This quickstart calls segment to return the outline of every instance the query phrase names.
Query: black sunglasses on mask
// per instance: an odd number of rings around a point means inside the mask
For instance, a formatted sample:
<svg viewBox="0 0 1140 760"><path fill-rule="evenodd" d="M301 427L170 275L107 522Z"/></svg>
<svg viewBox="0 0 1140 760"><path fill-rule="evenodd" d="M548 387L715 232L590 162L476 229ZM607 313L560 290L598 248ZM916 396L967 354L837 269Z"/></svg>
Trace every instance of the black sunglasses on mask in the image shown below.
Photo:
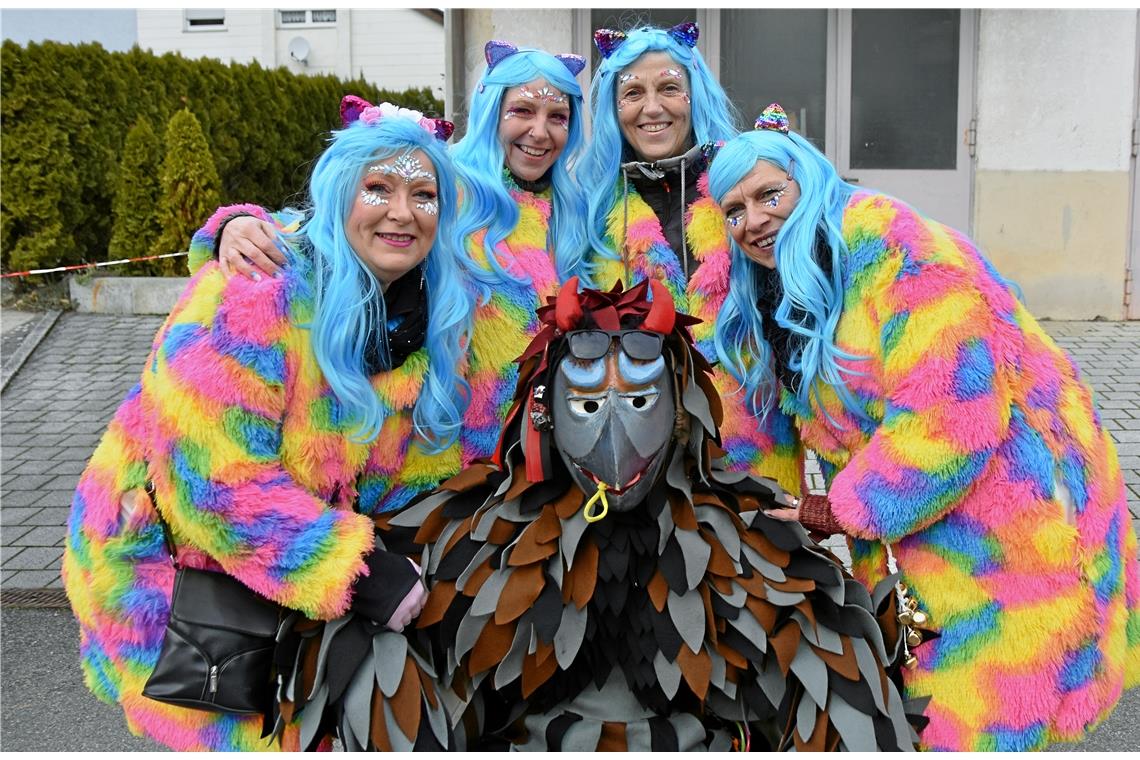
<svg viewBox="0 0 1140 760"><path fill-rule="evenodd" d="M569 353L575 358L581 360L594 360L602 358L609 352L610 347L615 339L619 341L622 351L632 359L640 361L651 361L662 355L664 336L660 334L646 331L608 331L595 329L573 331L567 334Z"/></svg>

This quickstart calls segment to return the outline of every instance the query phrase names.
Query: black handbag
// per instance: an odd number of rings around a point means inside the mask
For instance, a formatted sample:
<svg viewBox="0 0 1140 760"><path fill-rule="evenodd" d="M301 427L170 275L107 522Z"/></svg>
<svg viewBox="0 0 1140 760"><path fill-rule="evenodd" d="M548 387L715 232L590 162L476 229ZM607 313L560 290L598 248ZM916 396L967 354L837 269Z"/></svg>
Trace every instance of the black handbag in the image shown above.
<svg viewBox="0 0 1140 760"><path fill-rule="evenodd" d="M282 608L226 574L179 566L167 526L156 509L176 571L170 614L156 666L141 693L148 698L189 708L240 714L265 714L271 706L274 691L273 658Z"/></svg>

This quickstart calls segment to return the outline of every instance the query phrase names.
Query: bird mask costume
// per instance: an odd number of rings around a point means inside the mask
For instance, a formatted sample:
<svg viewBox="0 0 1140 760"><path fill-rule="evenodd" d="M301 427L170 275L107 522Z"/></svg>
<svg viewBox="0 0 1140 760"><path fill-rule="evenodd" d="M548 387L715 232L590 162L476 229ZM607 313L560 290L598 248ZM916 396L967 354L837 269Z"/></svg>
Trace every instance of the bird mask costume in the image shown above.
<svg viewBox="0 0 1140 760"><path fill-rule="evenodd" d="M400 634L376 631L372 646L353 648L355 674L338 680L373 684L337 699L333 717L347 749L412 747L431 731L432 705L445 704L451 730L431 734L452 749L505 748L543 750L911 749L915 738L905 707L888 673L898 652L893 586L884 584L871 596L797 525L770 518L762 510L788 505L776 484L718 468L720 403L710 379L710 367L694 346L687 327L698 320L676 312L664 286L646 281L627 291L578 291L574 278L537 314L544 326L523 355L516 394L493 463L476 463L404 512L378 517L378 540L421 561L431 594L406 647L374 643ZM296 693L320 693L329 680L319 667L296 668ZM337 653L337 634L328 623L307 648ZM397 673L403 673L409 692L397 703ZM397 711L414 709L416 721Z"/></svg>

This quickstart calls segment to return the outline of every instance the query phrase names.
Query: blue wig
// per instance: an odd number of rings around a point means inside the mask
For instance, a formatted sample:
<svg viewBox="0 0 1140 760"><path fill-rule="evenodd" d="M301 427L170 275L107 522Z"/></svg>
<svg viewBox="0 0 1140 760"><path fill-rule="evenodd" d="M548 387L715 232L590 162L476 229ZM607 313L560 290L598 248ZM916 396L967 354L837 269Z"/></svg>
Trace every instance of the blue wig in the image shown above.
<svg viewBox="0 0 1140 760"><path fill-rule="evenodd" d="M316 283L315 309L311 325L313 348L320 368L347 414L358 424L352 440L371 443L378 436L387 413L377 397L364 362L366 343L379 337L383 365L391 367L387 344L388 325L380 282L349 245L344 225L357 199L364 170L373 161L419 148L433 163L440 197L437 235L423 265L428 304L426 339L428 368L412 414L419 445L437 451L454 442L460 429L462 398L470 390L457 368L462 365L464 337L470 327L471 299L462 286L456 218L457 179L445 145L413 121L390 116L370 125L358 121L333 134L330 145L318 160L310 178L309 214L296 236L301 247L311 249Z"/></svg>
<svg viewBox="0 0 1140 760"><path fill-rule="evenodd" d="M621 131L618 118L616 84L620 73L645 53L664 52L686 70L690 86L691 120L696 144L729 140L738 134L737 112L696 48L691 48L670 35L667 30L646 26L629 32L626 40L601 62L594 76L591 89L593 139L586 152L579 175L581 185L587 189L588 205L589 243L598 251L611 258L620 256L605 241L607 218L615 201L615 187L629 146Z"/></svg>
<svg viewBox="0 0 1140 760"><path fill-rule="evenodd" d="M563 281L576 274L581 276L586 244L583 226L584 200L580 189L567 168L576 160L584 142L582 119L582 89L565 64L546 51L523 49L506 57L483 75L471 96L468 127L465 137L452 148L452 157L464 176L464 202L459 223L464 236L486 228L484 245L489 263L501 278L517 279L503 270L494 254L495 247L514 230L519 218L519 211L504 182L504 150L499 137L501 103L507 90L541 78L568 96L570 108L567 143L552 168L553 208L548 245L554 245L554 262ZM474 275L489 286L496 282L477 270Z"/></svg>
<svg viewBox="0 0 1140 760"><path fill-rule="evenodd" d="M816 379L833 386L846 409L860 419L867 418L843 380L843 374L853 371L838 364L836 359L855 360L859 359L835 347L834 334L844 304L843 269L848 251L840 230L844 211L855 187L843 181L825 156L798 134L759 129L740 135L721 148L709 171L710 192L718 203L755 168L757 161L763 160L787 172L795 161L791 174L801 193L798 202L778 232L775 247L776 270L782 286L782 297L774 313L777 324L792 333L794 347L789 368L802 374L797 396L801 406L817 393ZM743 384L754 412L765 416L777 402L771 350L763 336L762 318L757 309L759 268L732 239L730 291L716 324L714 340L719 357L728 370ZM817 235L826 242L819 255L830 256L830 273L815 260Z"/></svg>

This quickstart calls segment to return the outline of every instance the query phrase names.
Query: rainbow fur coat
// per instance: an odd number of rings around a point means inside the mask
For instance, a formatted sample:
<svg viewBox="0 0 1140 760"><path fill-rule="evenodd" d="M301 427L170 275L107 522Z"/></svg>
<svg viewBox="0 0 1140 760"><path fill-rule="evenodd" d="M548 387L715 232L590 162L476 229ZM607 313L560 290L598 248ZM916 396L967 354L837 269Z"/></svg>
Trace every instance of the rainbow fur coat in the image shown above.
<svg viewBox="0 0 1140 760"><path fill-rule="evenodd" d="M63 567L64 584L81 629L81 659L87 685L102 699L122 704L130 729L178 750L276 750L261 739L261 718L211 713L167 705L140 696L158 655L168 614L174 574L153 509L123 510L124 496L150 479L185 564L223 570L255 590L314 619L329 619L346 612L354 579L366 568L361 558L374 546L371 513L393 509L459 471L459 445L432 457L412 446L411 413L428 362L422 349L395 370L375 376L374 388L391 411L374 445L353 444L349 427L317 364L306 327L313 310L312 274L303 256L296 256L282 278L253 282L239 275L226 282L214 262L197 273L158 333L140 381L120 407L79 482L71 510ZM283 747L296 749L297 732L286 730Z"/></svg>
<svg viewBox="0 0 1140 760"><path fill-rule="evenodd" d="M918 668L905 674L908 697L932 695L926 714L932 720L921 736L924 747L959 751L1039 749L1055 739L1076 739L1108 714L1124 689L1140 680L1140 582L1136 545L1115 450L1074 364L1053 342L964 235L925 218L895 199L858 192L847 207L841 228L850 253L844 264L845 302L835 337L838 348L867 359L848 363L847 383L870 420L860 420L845 410L830 387L820 387L822 402L804 408L784 389L781 404L794 417L803 442L821 456L835 518L853 538L854 574L870 586L886 573L886 545L890 546L903 580L939 635L915 648Z"/></svg>
<svg viewBox="0 0 1140 760"><path fill-rule="evenodd" d="M620 254L624 249L625 261L594 255L594 286L604 290L620 279L627 287L653 277L664 283L674 299L677 309L703 320L691 329L698 348L712 364L717 361L713 338L715 322L727 296L729 286L730 250L723 213L709 194L707 172L698 181L698 197L685 209L684 230L690 255L699 264L686 280L680 256L671 249L655 212L631 186L628 191L628 224L622 196L622 182L616 184L615 200L608 216L607 243ZM729 469L747 469L754 475L776 479L783 488L797 494L802 491L803 457L790 420L782 415L769 415L763 429L757 429L756 421L747 408L739 384L718 366L714 366L713 380L724 407L724 419L719 430Z"/></svg>
<svg viewBox="0 0 1140 760"><path fill-rule="evenodd" d="M551 254L547 249L552 207L550 189L537 193L511 188L510 193L518 208L519 218L514 230L494 248L498 264L512 278L499 278L489 292L479 295L473 322L467 377L471 390L471 401L464 413L464 464L493 454L503 422L513 400L519 369L516 359L523 353L540 326L536 313L537 308L546 304L547 297L556 295L561 282ZM486 277L495 274L484 247L485 229L466 240L470 263Z"/></svg>

